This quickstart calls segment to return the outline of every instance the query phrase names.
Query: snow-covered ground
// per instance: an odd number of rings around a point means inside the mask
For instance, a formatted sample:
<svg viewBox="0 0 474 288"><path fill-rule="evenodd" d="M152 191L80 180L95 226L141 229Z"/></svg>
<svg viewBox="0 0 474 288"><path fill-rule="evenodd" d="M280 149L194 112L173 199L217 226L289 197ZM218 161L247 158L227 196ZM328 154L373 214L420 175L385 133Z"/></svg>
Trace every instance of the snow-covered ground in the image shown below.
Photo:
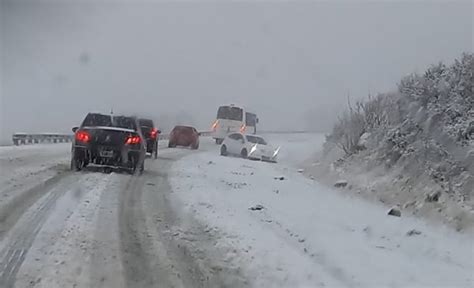
<svg viewBox="0 0 474 288"><path fill-rule="evenodd" d="M61 174L69 168L69 164L71 143L61 143L59 144L46 144L15 146L6 146L0 147L0 188L0 219L5 219L6 216L14 211L22 210L22 206L27 206L28 203L24 202L25 198L36 199L41 196L34 189L55 181ZM0 234L4 228L0 226Z"/></svg>
<svg viewBox="0 0 474 288"><path fill-rule="evenodd" d="M194 223L192 217L187 218L171 208L168 199L173 193L168 182L169 168L172 162L186 155L200 152L188 149L168 149L163 141L158 159L147 159L144 174L131 176L126 173L103 173L92 167L80 172L68 171L70 145L30 146L0 148L0 157L6 185L0 187L0 195L11 195L0 202L0 288L28 287L43 288L81 287L85 288L98 287L229 287L223 284L232 279L234 287L241 287L245 279L236 271L229 273L221 254L213 252L207 248L214 240L202 231L198 223ZM192 241L180 241L174 237L176 233L193 237ZM58 164L56 176L38 170L52 171ZM32 175L20 171L31 170Z"/></svg>
<svg viewBox="0 0 474 288"><path fill-rule="evenodd" d="M314 152L321 148L325 140L324 134L318 134L300 133L298 134L278 134L262 135L276 147L281 147L278 157L279 159L279 163L294 167L299 166L313 156Z"/></svg>
<svg viewBox="0 0 474 288"><path fill-rule="evenodd" d="M411 217L389 217L385 207L345 195L305 177L297 171L297 164L314 153L322 142L322 135L302 135L268 136L273 142L283 147L279 165L218 156L218 147L209 151L189 155L173 163L170 182L176 198L187 212L209 227L209 232L219 239L215 246L228 251L227 258L234 265L242 268L254 287L474 287L474 234L460 234L442 227L434 227ZM257 206L261 204L262 210L251 210Z"/></svg>
<svg viewBox="0 0 474 288"><path fill-rule="evenodd" d="M37 145L0 148L0 268L0 287L278 287L473 287L474 256L473 235L431 226L405 215L399 218L386 215L386 209L321 185L298 172L300 165L320 147L324 139L323 135L291 134L266 137L276 146L282 145L279 164L272 164L218 156L219 147L203 136L200 150L167 149L165 140L160 145L162 149L157 160L147 159L145 173L139 177L120 173L105 174L93 170L75 173L69 171L70 144Z"/></svg>

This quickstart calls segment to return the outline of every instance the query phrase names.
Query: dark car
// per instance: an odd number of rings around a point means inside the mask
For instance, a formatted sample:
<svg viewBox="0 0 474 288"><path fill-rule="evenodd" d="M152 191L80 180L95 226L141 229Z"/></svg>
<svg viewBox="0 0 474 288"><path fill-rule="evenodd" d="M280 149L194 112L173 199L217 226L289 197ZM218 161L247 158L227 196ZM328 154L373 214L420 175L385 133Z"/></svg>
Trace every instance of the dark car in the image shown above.
<svg viewBox="0 0 474 288"><path fill-rule="evenodd" d="M161 131L156 128L155 127L153 121L149 119L145 119L143 118L138 120L144 137L146 142L146 152L149 153L154 156L155 160L157 158L158 148L158 137L161 132Z"/></svg>
<svg viewBox="0 0 474 288"><path fill-rule="evenodd" d="M74 127L73 131L75 135L72 145L71 169L78 171L89 165L98 165L107 168L123 168L133 173L138 169L141 173L144 169L145 153L145 147L144 138L137 120L135 117L121 116L116 116L94 113L89 113L79 127Z"/></svg>
<svg viewBox="0 0 474 288"><path fill-rule="evenodd" d="M199 138L200 134L194 127L186 126L175 126L171 132L169 136L169 142L168 147L173 148L171 147L182 146L189 147L192 149L199 149Z"/></svg>

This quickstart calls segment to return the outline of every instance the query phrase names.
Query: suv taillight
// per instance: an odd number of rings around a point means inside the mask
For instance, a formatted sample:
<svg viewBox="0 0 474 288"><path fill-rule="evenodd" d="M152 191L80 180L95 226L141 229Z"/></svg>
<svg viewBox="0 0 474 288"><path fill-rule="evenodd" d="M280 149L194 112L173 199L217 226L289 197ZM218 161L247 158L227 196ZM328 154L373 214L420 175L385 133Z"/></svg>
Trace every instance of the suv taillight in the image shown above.
<svg viewBox="0 0 474 288"><path fill-rule="evenodd" d="M155 128L154 127L151 131L150 135L152 139L156 139L158 132L159 131Z"/></svg>
<svg viewBox="0 0 474 288"><path fill-rule="evenodd" d="M138 136L128 136L126 140L125 144L131 145L135 144L139 144L141 141L140 137Z"/></svg>
<svg viewBox="0 0 474 288"><path fill-rule="evenodd" d="M80 130L76 132L75 137L76 140L81 142L86 143L90 141L90 134L86 131Z"/></svg>

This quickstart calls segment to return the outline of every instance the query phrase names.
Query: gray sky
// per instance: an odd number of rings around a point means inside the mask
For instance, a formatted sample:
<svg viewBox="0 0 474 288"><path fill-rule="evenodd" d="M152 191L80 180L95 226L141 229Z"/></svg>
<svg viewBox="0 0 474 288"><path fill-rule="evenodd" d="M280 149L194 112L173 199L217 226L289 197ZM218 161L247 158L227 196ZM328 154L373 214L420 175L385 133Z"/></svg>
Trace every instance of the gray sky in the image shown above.
<svg viewBox="0 0 474 288"><path fill-rule="evenodd" d="M193 121L198 128L209 129L219 105L232 102L245 105L259 114L262 127L268 129L308 129L307 113L313 112L314 128L327 128L345 103L348 93L355 98L365 97L369 91L373 93L394 90L399 79L410 72L422 71L430 64L440 61L451 61L463 52L473 52L473 3L469 1L414 1L392 2L363 1L327 2L207 2L102 1L1 1L0 25L1 87L1 108L0 127L3 140L10 139L11 132L69 132L71 127L77 125L88 111L94 111L141 114L172 123L179 117Z"/></svg>

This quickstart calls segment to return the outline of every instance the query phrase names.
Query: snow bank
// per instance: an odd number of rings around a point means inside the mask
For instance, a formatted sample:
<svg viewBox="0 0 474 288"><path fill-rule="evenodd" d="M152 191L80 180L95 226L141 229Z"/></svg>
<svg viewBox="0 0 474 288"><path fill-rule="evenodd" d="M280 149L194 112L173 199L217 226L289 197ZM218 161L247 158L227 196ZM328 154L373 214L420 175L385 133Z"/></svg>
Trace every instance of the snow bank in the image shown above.
<svg viewBox="0 0 474 288"><path fill-rule="evenodd" d="M385 207L372 204L359 199L344 196L305 177L294 167L217 156L217 151L189 155L175 163L172 169L171 182L175 196L183 203L186 210L211 227L219 236L218 248L227 247L229 258L243 267L252 277L251 284L256 287L436 287L472 287L474 283L472 272L474 268L472 249L472 235L454 235L446 230L432 227L410 217L388 217ZM296 144L293 150L287 140L288 151L299 151ZM260 204L264 209L248 209Z"/></svg>

